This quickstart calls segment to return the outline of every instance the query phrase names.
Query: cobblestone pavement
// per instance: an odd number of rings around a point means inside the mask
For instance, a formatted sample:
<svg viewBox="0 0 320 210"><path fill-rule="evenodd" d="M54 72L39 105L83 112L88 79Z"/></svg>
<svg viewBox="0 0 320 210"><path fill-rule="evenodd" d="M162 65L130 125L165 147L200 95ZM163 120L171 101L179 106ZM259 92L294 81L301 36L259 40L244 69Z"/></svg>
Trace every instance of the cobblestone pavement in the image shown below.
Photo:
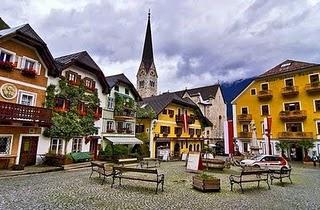
<svg viewBox="0 0 320 210"><path fill-rule="evenodd" d="M311 168L295 167L293 170L292 179L294 184L287 184L283 186L276 184L272 185L270 190L268 190L265 183L261 183L260 189L256 188L256 184L245 184L245 193L241 194L237 185L235 185L236 191L230 193L230 187L228 181L228 176L232 173L234 173L234 169L228 169L223 172L211 172L217 177L221 178L221 187L222 189L220 193L202 193L192 189L191 182L193 174L185 172L184 164L181 162L171 162L167 163L163 163L160 168L165 174L165 191L155 194L155 183L138 182L130 180L123 180L122 186L117 186L112 190L110 186L111 182L110 177L103 186L97 176L91 180L89 179L90 169L86 169L75 171L68 171L52 172L44 174L30 175L0 179L0 209L320 209L320 170Z"/></svg>

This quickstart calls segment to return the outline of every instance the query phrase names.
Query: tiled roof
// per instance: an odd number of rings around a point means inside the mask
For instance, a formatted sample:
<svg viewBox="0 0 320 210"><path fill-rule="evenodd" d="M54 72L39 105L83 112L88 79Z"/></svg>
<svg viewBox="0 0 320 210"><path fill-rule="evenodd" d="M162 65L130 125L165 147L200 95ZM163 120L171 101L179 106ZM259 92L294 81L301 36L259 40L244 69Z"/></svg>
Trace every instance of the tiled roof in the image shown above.
<svg viewBox="0 0 320 210"><path fill-rule="evenodd" d="M310 63L298 61L292 60L287 60L283 62L269 70L259 76L258 78L262 78L265 77L279 74L288 73L304 69L316 66L319 66L319 64L314 63Z"/></svg>
<svg viewBox="0 0 320 210"><path fill-rule="evenodd" d="M109 87L102 71L100 68L86 51L82 51L80 52L79 52L55 58L56 64L59 68L60 72L72 65L76 65L92 73L97 76L98 79L103 88L103 93L108 93L109 91Z"/></svg>
<svg viewBox="0 0 320 210"><path fill-rule="evenodd" d="M203 100L206 100L210 98L210 97L215 98L217 91L220 86L219 84L215 85L207 86L196 88L183 90L175 92L179 97L184 97L182 96L186 93L184 92L188 92L189 95L192 96L196 94L200 94Z"/></svg>
<svg viewBox="0 0 320 210"><path fill-rule="evenodd" d="M141 100L141 98L139 94L132 83L131 82L123 73L121 74L113 75L105 77L106 80L111 90L116 84L121 83L127 84L131 89L131 90L135 96L138 100Z"/></svg>

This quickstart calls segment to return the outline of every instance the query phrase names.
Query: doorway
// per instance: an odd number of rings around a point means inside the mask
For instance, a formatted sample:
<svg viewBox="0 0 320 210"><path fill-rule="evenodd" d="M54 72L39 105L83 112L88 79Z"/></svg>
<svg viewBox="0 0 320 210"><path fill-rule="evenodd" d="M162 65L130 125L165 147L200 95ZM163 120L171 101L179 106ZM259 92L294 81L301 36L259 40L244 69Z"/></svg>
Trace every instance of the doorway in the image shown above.
<svg viewBox="0 0 320 210"><path fill-rule="evenodd" d="M90 145L90 153L93 154L93 159L95 160L97 159L98 143L98 139L96 138L92 139L91 138Z"/></svg>
<svg viewBox="0 0 320 210"><path fill-rule="evenodd" d="M290 156L291 160L296 161L302 161L303 159L303 151L302 147L301 147L298 145L294 143L294 144L291 145L290 150Z"/></svg>
<svg viewBox="0 0 320 210"><path fill-rule="evenodd" d="M180 144L178 143L176 143L174 147L174 155L175 157L179 157L180 155Z"/></svg>
<svg viewBox="0 0 320 210"><path fill-rule="evenodd" d="M20 164L26 166L35 165L36 163L37 150L39 137L31 136L23 136L22 139L21 145L20 160Z"/></svg>

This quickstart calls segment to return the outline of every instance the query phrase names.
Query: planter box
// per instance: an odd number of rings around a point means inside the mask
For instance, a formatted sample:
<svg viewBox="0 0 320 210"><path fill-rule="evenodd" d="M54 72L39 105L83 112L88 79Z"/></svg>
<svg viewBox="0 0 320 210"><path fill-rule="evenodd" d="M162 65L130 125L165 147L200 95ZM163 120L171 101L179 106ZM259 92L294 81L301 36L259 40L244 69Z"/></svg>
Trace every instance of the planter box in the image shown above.
<svg viewBox="0 0 320 210"><path fill-rule="evenodd" d="M202 178L195 176L193 178L193 188L194 188L203 192L218 191L219 193L220 189L220 179L213 179L203 180Z"/></svg>

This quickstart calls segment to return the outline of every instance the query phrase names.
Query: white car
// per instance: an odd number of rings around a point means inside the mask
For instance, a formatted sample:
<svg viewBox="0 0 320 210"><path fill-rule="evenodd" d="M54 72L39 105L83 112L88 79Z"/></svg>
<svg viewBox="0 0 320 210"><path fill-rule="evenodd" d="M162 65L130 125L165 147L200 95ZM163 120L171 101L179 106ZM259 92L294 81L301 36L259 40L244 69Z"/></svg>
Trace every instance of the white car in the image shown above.
<svg viewBox="0 0 320 210"><path fill-rule="evenodd" d="M250 159L246 159L241 161L240 164L242 166L256 167L262 169L281 169L283 168L288 169L292 167L288 164L288 163L283 157L275 155L259 155Z"/></svg>

